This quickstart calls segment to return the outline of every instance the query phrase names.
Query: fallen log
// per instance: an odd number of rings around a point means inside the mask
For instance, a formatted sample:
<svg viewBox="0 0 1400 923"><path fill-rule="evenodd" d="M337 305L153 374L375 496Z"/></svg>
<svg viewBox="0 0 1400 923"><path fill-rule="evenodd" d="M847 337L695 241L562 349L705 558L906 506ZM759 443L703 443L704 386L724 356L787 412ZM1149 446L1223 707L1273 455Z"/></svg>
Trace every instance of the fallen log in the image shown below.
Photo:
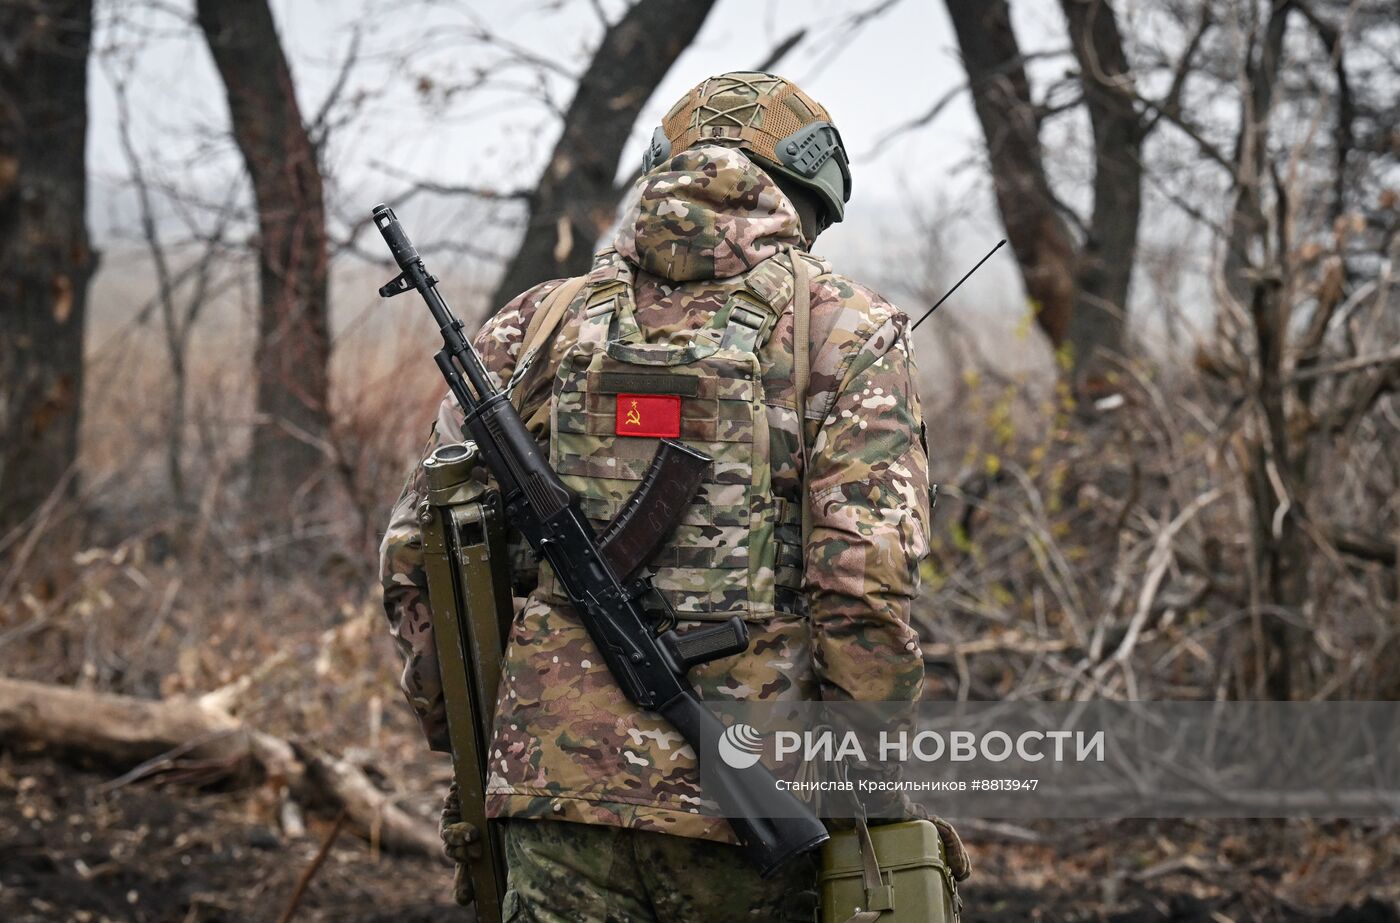
<svg viewBox="0 0 1400 923"><path fill-rule="evenodd" d="M259 731L227 713L222 697L180 698L157 701L0 677L0 746L13 741L37 742L64 751L83 753L115 766L159 771L163 760L185 759L224 764L230 776L261 777L299 801L326 801L345 812L350 829L388 850L441 856L441 846L434 826L403 811L356 766L329 753Z"/></svg>

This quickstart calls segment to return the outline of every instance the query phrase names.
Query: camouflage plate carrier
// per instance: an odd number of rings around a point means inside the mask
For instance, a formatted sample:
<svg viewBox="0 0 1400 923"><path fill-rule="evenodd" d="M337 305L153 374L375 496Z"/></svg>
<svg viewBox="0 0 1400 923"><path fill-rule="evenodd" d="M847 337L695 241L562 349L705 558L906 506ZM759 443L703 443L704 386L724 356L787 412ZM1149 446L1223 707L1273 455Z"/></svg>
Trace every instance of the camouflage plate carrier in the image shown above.
<svg viewBox="0 0 1400 923"><path fill-rule="evenodd" d="M767 259L734 281L732 293L710 322L670 343L647 343L635 316L632 268L614 251L603 251L586 297L577 344L560 366L555 379L549 459L567 485L581 495L584 511L599 529L612 519L643 477L660 438L678 438L714 459L697 496L668 541L650 559L657 585L681 620L716 621L735 615L764 619L776 610L799 612L801 595L801 509L772 495L769 435L758 353L793 294L791 255ZM541 566L541 591L558 600L564 596L547 564Z"/></svg>

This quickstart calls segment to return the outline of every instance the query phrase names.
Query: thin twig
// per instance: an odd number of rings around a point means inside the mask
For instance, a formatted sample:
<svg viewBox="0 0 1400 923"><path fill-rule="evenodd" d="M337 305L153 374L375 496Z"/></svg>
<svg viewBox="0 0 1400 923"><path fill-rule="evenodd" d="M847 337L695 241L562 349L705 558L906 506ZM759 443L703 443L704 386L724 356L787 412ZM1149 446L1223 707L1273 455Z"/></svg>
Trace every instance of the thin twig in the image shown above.
<svg viewBox="0 0 1400 923"><path fill-rule="evenodd" d="M297 882L286 907L276 923L290 923L312 879L328 857L329 852L345 823L348 814L347 810L342 810L311 862L303 871Z"/></svg>
<svg viewBox="0 0 1400 923"><path fill-rule="evenodd" d="M1337 375L1377 366L1400 364L1400 348L1376 355L1355 357L1324 366L1318 366L1296 372L1290 377L1290 382L1296 382Z"/></svg>

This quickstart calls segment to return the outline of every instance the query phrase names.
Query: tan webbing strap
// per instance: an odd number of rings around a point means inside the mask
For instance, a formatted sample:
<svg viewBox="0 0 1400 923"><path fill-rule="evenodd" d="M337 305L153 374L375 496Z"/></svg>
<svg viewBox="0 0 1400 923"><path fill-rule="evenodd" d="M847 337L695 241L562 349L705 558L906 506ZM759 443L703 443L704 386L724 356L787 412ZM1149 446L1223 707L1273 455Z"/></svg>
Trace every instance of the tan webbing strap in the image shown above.
<svg viewBox="0 0 1400 923"><path fill-rule="evenodd" d="M552 339L569 307L587 281L587 276L578 276L566 280L548 294L534 314L523 336L520 357L510 383L511 388L520 381L533 363L539 350Z"/></svg>
<svg viewBox="0 0 1400 923"><path fill-rule="evenodd" d="M862 862L862 881L865 894L865 903L862 909L852 914L844 923L875 923L883 912L892 907L892 888L886 884L881 872L867 822L864 817L858 817L855 822Z"/></svg>
<svg viewBox="0 0 1400 923"><path fill-rule="evenodd" d="M793 378L798 425L798 440L802 463L802 511L801 524L804 565L810 530L809 499L809 461L806 442L806 406L810 377L810 282L809 271L805 261L797 251L793 250L788 252L792 263L794 279L794 322L793 343L794 355Z"/></svg>

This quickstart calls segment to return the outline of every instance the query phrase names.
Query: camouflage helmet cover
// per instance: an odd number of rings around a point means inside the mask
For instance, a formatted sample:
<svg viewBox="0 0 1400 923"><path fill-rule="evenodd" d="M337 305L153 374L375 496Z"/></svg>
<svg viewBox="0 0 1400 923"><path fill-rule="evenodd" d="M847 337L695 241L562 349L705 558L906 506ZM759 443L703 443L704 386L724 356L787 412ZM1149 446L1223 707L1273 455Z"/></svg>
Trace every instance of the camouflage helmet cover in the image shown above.
<svg viewBox="0 0 1400 923"><path fill-rule="evenodd" d="M733 143L755 157L761 165L815 192L825 207L828 222L840 222L852 187L849 166L843 143L825 108L788 80L769 73L740 71L722 74L702 81L673 106L655 132L642 164L646 173L672 155L701 142Z"/></svg>

